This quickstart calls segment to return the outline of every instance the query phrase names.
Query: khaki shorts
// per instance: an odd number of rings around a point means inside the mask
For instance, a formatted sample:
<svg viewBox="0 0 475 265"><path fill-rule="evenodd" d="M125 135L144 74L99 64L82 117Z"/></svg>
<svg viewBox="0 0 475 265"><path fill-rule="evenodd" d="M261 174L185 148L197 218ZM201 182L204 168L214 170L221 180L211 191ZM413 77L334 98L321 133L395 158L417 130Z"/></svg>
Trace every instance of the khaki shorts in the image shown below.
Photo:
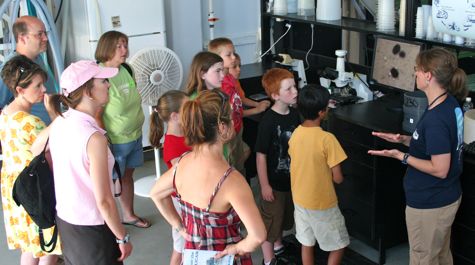
<svg viewBox="0 0 475 265"><path fill-rule="evenodd" d="M450 247L451 228L461 201L460 197L456 202L443 207L431 209L418 209L407 206L405 211L410 250L410 265L431 265L435 264L446 265L453 264L453 260Z"/></svg>
<svg viewBox="0 0 475 265"><path fill-rule="evenodd" d="M244 166L245 162L249 156L250 152L250 149L248 145L243 141L242 136L243 130L241 127L241 130L228 142L229 152L229 163L244 176L245 176L245 168Z"/></svg>
<svg viewBox="0 0 475 265"><path fill-rule="evenodd" d="M291 230L294 224L293 215L294 210L291 192L281 192L273 190L274 196L274 201L270 202L263 200L261 202L260 210L262 218L264 222L267 232L267 237L266 241L273 243L282 237L282 232L285 230Z"/></svg>
<svg viewBox="0 0 475 265"><path fill-rule="evenodd" d="M317 240L321 249L325 251L335 251L344 248L350 244L349 237L345 224L345 220L338 207L339 206L324 210L314 210L306 209L295 204L295 212L294 212L296 228L296 238L303 246L314 246Z"/></svg>

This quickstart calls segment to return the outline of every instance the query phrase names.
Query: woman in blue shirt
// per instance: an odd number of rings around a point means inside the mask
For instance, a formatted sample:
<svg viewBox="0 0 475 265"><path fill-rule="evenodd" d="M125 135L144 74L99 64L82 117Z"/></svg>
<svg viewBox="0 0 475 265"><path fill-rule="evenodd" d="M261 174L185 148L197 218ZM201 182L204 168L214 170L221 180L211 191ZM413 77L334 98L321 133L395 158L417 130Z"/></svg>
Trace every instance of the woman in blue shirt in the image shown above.
<svg viewBox="0 0 475 265"><path fill-rule="evenodd" d="M409 153L404 153L396 149L388 150L368 150L369 154L394 158L409 166L404 179L404 187L406 198L406 220L410 249L410 264L453 264L450 248L450 236L452 224L461 201L461 187L459 177L462 171L463 114L456 98L462 99L467 95L466 82L466 76L463 70L459 68L456 57L450 52L441 48L434 48L420 53L416 59L416 87L426 94L428 101L428 107L418 123L412 136L377 132L373 132L374 135L390 142L403 144L409 147Z"/></svg>

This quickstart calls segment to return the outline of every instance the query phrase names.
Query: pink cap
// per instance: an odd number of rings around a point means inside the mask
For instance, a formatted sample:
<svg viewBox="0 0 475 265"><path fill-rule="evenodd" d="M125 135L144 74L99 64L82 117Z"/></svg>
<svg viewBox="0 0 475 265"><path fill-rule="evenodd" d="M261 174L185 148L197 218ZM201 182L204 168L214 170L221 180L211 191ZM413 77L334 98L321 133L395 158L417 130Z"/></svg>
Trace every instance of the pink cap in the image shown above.
<svg viewBox="0 0 475 265"><path fill-rule="evenodd" d="M73 63L66 68L63 72L60 79L60 85L62 89L64 95L67 96L88 81L93 78L109 78L115 76L118 72L118 68L104 67L100 66L95 62L91 60L82 60L77 62Z"/></svg>

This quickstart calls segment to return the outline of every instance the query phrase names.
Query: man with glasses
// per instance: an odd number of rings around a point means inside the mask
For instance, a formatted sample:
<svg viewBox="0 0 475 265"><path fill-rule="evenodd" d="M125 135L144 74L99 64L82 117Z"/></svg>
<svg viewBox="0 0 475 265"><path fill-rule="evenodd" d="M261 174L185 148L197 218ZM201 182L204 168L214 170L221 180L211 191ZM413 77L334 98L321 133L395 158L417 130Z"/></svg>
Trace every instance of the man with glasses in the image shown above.
<svg viewBox="0 0 475 265"><path fill-rule="evenodd" d="M19 54L24 55L32 60L36 63L48 73L48 78L45 84L48 94L55 93L55 78L49 70L48 72L48 66L43 61L40 54L46 51L48 42L47 34L44 23L37 18L32 16L22 16L16 20L13 26L13 33L17 44L15 52L10 55L5 61L6 62L11 58ZM0 110L12 101L13 96L0 77ZM37 116L48 125L51 121L43 103L38 103L33 106L31 111L33 115ZM4 67L1 64L0 71Z"/></svg>

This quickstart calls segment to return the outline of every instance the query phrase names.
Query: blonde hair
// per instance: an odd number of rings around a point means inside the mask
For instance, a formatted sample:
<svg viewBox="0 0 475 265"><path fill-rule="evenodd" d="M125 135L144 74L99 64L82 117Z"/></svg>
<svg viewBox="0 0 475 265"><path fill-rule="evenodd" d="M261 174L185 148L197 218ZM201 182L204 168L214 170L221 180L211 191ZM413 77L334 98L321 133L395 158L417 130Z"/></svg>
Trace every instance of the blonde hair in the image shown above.
<svg viewBox="0 0 475 265"><path fill-rule="evenodd" d="M210 41L208 45L208 51L215 53L219 55L224 47L228 45L233 45L233 43L229 38L221 37L220 38L216 38Z"/></svg>
<svg viewBox="0 0 475 265"><path fill-rule="evenodd" d="M160 140L164 134L164 122L168 122L172 113L174 112L178 113L182 104L184 100L187 96L183 91L175 90L171 90L163 94L158 100L156 106L153 107L154 110L150 117L150 123L149 140L152 147L156 148L160 147Z"/></svg>
<svg viewBox="0 0 475 265"><path fill-rule="evenodd" d="M420 52L416 59L417 66L422 70L426 72L430 72L434 77L437 83L460 101L464 100L468 93L466 82L467 77L464 71L458 67L458 62L455 55L447 50L442 48L434 48Z"/></svg>
<svg viewBox="0 0 475 265"><path fill-rule="evenodd" d="M198 94L197 98L193 100L184 103L181 112L181 120L183 125L183 130L187 146L197 146L205 143L214 144L218 138L218 126L220 123L224 123L229 126L232 126L231 109L227 96L218 89L214 89L212 90L206 90Z"/></svg>
<svg viewBox="0 0 475 265"><path fill-rule="evenodd" d="M223 62L223 59L218 55L207 51L203 51L196 54L193 58L188 76L187 82L185 86L185 91L189 96L195 92L200 92L206 90L206 86L201 76L208 71L215 63Z"/></svg>

